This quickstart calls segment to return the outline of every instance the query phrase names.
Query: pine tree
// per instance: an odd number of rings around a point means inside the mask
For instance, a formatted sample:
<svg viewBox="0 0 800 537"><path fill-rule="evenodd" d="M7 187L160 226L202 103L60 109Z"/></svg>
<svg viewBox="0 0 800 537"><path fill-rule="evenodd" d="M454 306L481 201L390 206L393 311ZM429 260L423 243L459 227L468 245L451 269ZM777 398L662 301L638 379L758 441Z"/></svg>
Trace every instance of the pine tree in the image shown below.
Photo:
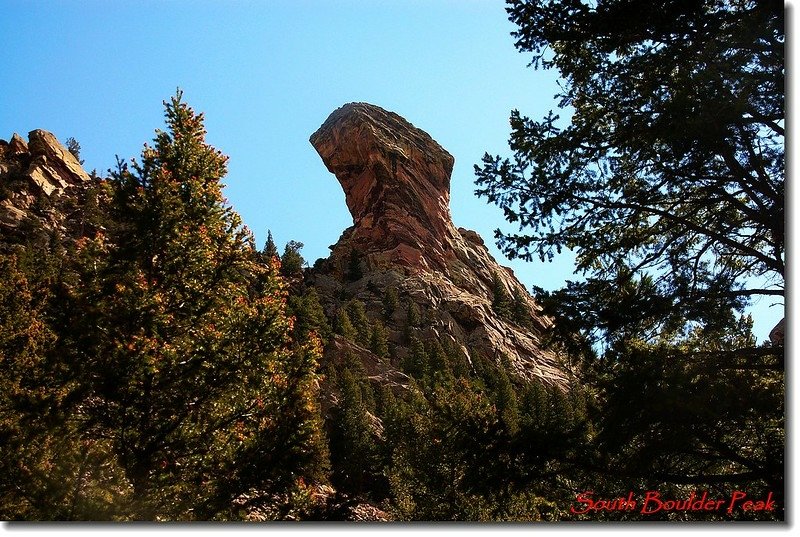
<svg viewBox="0 0 800 537"><path fill-rule="evenodd" d="M453 374L449 358L439 340L432 340L428 342L427 350L427 354L429 358L429 374L435 383L440 384L453 379Z"/></svg>
<svg viewBox="0 0 800 537"><path fill-rule="evenodd" d="M367 348L370 346L372 331L371 324L367 316L364 303L359 300L355 299L349 302L347 306L347 310L350 318L357 333L357 342L362 346Z"/></svg>
<svg viewBox="0 0 800 537"><path fill-rule="evenodd" d="M264 246L262 250L262 255L265 261L269 262L273 259L279 257L279 253L271 232L271 230L268 230L268 236Z"/></svg>
<svg viewBox="0 0 800 537"><path fill-rule="evenodd" d="M516 324L527 329L531 326L531 315L526 298L523 295L518 289L514 289L511 300L510 311L511 317Z"/></svg>
<svg viewBox="0 0 800 537"><path fill-rule="evenodd" d="M422 322L422 315L419 306L409 298L406 305L406 323L404 329L404 337L409 343L414 336L415 330Z"/></svg>
<svg viewBox="0 0 800 537"><path fill-rule="evenodd" d="M497 382L494 388L497 408L500 421L503 425L507 434L511 436L515 435L519 430L519 410L517 398L515 390L505 369L501 367L498 370Z"/></svg>
<svg viewBox="0 0 800 537"><path fill-rule="evenodd" d="M92 436L109 440L134 496L118 516L142 519L230 516L231 500L255 487L269 494L292 487L299 476L317 480L324 475L324 452L315 399L315 366L321 350L314 340L290 346L290 323L285 311L285 291L275 263L261 265L237 214L224 204L220 179L225 175L227 158L204 142L203 118L182 102L180 92L166 104L167 131L158 131L153 147L146 145L140 162L120 166L112 178L114 226L109 235L78 243L79 253L101 250L101 255L86 256L76 269L79 285L65 287L58 349L71 375L79 381Z"/></svg>
<svg viewBox="0 0 800 537"><path fill-rule="evenodd" d="M406 320L408 327L418 327L422 321L421 313L419 307L416 303L411 300L409 300L407 304Z"/></svg>
<svg viewBox="0 0 800 537"><path fill-rule="evenodd" d="M66 147L71 154L75 157L82 166L84 164L84 160L80 158L81 146L79 142L73 137L68 137L65 142Z"/></svg>
<svg viewBox="0 0 800 537"><path fill-rule="evenodd" d="M445 339L443 345L446 356L454 377L459 378L466 378L470 376L471 372L470 362L462 349L461 350L453 340Z"/></svg>
<svg viewBox="0 0 800 537"><path fill-rule="evenodd" d="M98 439L91 441L82 436L79 425L80 416L70 401L75 391L62 365L52 359L56 335L46 321L51 290L38 284L36 275L26 271L16 254L4 254L0 255L0 517L5 520L58 520L82 518L107 518L113 511L113 502L124 497L125 484L119 468L109 458L109 442ZM38 250L43 257L48 253Z"/></svg>
<svg viewBox="0 0 800 537"><path fill-rule="evenodd" d="M558 290L537 293L545 312L556 320L549 339L567 349L583 367L578 372L601 400L597 451L608 461L606 472L640 476L652 488L654 475L673 486L736 488L783 490L783 345L758 346L742 316L751 298L762 296L781 303L785 293L785 7L781 2L671 2L668 9L654 2L562 0L509 0L507 8L518 50L532 56L532 67L556 70L561 78L558 105L568 113L565 122L554 111L538 119L511 112L510 158L487 155L476 169L478 194L501 207L515 232L497 232L498 245L509 257L550 259L567 247L576 258L576 270L584 276ZM748 389L734 389L746 377Z"/></svg>
<svg viewBox="0 0 800 537"><path fill-rule="evenodd" d="M503 282L497 273L493 273L491 289L492 293L492 306L495 313L502 318L507 319L511 317L511 300Z"/></svg>
<svg viewBox="0 0 800 537"><path fill-rule="evenodd" d="M349 281L354 282L360 280L363 276L363 270L361 264L361 257L359 253L355 248L351 248L350 251L347 270L347 277Z"/></svg>
<svg viewBox="0 0 800 537"><path fill-rule="evenodd" d="M303 243L295 241L289 241L285 246L284 252L281 258L281 267L280 271L283 276L295 278L299 277L302 273L303 266L305 262L300 252L304 246Z"/></svg>
<svg viewBox="0 0 800 537"><path fill-rule="evenodd" d="M396 311L399 306L399 295L397 289L394 287L387 287L385 291L383 301L384 309L384 313L387 319Z"/></svg>
<svg viewBox="0 0 800 537"><path fill-rule="evenodd" d="M403 370L415 379L419 381L425 379L429 372L429 358L423 343L419 338L412 336L409 346L409 350L403 364Z"/></svg>
<svg viewBox="0 0 800 537"><path fill-rule="evenodd" d="M372 471L375 462L376 450L372 428L367 414L368 410L362 396L362 390L356 377L349 368L345 368L340 376L341 399L335 434L332 440L332 455L335 470L334 479L343 490L353 493L360 493L365 485L365 481Z"/></svg>
<svg viewBox="0 0 800 537"><path fill-rule="evenodd" d="M334 325L334 331L349 341L356 342L358 334L351 320L346 308L340 308L337 314Z"/></svg>
<svg viewBox="0 0 800 537"><path fill-rule="evenodd" d="M344 355L342 367L352 373L353 377L361 392L361 399L366 410L371 413L374 413L376 409L375 395L373 387L363 362L358 356L349 352Z"/></svg>
<svg viewBox="0 0 800 537"><path fill-rule="evenodd" d="M370 342L370 350L381 358L389 358L389 348L387 330L384 324L378 320L377 320L372 323L372 328Z"/></svg>
<svg viewBox="0 0 800 537"><path fill-rule="evenodd" d="M324 343L330 336L332 331L329 325L317 292L314 287L309 287L299 295L291 294L288 299L288 313L295 318L293 331L296 340L301 341L306 340L312 332L321 338Z"/></svg>

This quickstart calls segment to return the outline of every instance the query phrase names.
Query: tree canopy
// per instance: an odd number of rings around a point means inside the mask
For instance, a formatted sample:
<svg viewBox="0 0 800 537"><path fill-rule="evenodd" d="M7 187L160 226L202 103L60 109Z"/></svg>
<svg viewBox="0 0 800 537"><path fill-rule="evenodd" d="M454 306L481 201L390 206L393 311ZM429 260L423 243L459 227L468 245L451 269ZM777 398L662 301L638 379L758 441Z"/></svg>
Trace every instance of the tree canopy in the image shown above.
<svg viewBox="0 0 800 537"><path fill-rule="evenodd" d="M519 51L531 54L533 67L558 70L562 84L558 104L566 118L551 113L538 122L515 110L511 113L511 158L486 155L477 171L478 194L502 207L508 220L519 225L519 233L498 233L499 244L509 257L547 259L566 248L577 254L577 269L587 275L587 282L569 287L578 302L604 303L601 317L588 320L608 338L619 325L619 311L635 311L640 317L713 322L711 311L740 310L753 295L782 295L785 266L784 209L784 52L783 3L772 1L673 1L660 3L612 0L596 2L511 0L506 11L519 29L513 34ZM624 304L611 304L609 294L598 291L610 285L626 290Z"/></svg>
<svg viewBox="0 0 800 537"><path fill-rule="evenodd" d="M745 307L754 296L783 297L785 268L784 199L784 3L773 1L679 0L657 3L632 0L509 0L507 7L519 51L531 55L531 67L558 71L560 116L552 112L537 121L514 109L511 114L510 157L486 155L476 167L478 195L503 208L506 220L519 226L517 232L496 231L499 246L511 257L548 260L566 248L575 253L581 279L553 292L536 291L547 312L557 318L552 341L577 362L579 375L596 397L594 444L599 458L591 465L609 484L620 478L642 486L747 487L783 494L783 340L757 345Z"/></svg>
<svg viewBox="0 0 800 537"><path fill-rule="evenodd" d="M89 221L84 229L99 230L87 237L52 236L49 244L14 247L12 255L0 257L0 297L11 298L0 310L0 444L0 515L12 519L128 519L143 520L240 518L236 501L279 503L275 497L313 480L324 480L327 462L316 399L318 340L307 333L292 341L292 321L286 312L286 291L276 257L263 263L238 215L223 201L221 180L226 172L227 157L206 143L203 117L183 102L180 92L165 104L166 130L158 131L152 147L146 144L140 161L121 165L102 186L101 222Z"/></svg>

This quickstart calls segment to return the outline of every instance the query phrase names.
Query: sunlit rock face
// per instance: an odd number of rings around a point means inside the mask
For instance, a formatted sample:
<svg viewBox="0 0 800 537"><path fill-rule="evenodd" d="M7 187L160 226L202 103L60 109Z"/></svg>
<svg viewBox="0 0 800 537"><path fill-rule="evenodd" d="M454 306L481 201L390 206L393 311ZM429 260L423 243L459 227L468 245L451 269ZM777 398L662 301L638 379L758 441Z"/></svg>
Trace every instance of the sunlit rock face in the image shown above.
<svg viewBox="0 0 800 537"><path fill-rule="evenodd" d="M49 132L42 130L34 130L29 133L29 139L27 143L15 132L9 141L0 140L0 231L11 234L17 231L26 219L33 218L48 228L58 227L65 215L42 209L42 200L53 200L68 191L84 189L91 181L90 177L83 169L77 158L71 153Z"/></svg>
<svg viewBox="0 0 800 537"><path fill-rule="evenodd" d="M424 313L424 324L411 330L422 339L436 339L457 345L471 358L476 352L497 361L507 358L513 370L521 376L563 386L567 384L567 377L558 357L541 346L541 338L551 323L510 269L500 266L491 255L478 233L454 226L449 207L451 174L455 159L426 133L396 114L367 103L349 103L334 111L309 139L328 170L336 176L344 191L347 205L353 218L353 226L344 231L328 259L316 264L312 278L330 313L340 307L344 297L353 297L365 303L369 315L387 324L396 359L407 352L408 329L404 311L396 311L387 318L382 303L383 296L390 287L397 291L405 303L412 302ZM517 305L528 312L526 326L498 316L493 308L493 280L499 280L508 295L518 297Z"/></svg>
<svg viewBox="0 0 800 537"><path fill-rule="evenodd" d="M451 220L449 209L450 177L455 159L426 133L415 127L398 115L366 103L351 103L336 110L310 139L327 167L338 179L345 193L347 205L353 217L355 227L350 244L363 253L379 253L382 260L411 267L442 269L453 254L451 242L459 235Z"/></svg>

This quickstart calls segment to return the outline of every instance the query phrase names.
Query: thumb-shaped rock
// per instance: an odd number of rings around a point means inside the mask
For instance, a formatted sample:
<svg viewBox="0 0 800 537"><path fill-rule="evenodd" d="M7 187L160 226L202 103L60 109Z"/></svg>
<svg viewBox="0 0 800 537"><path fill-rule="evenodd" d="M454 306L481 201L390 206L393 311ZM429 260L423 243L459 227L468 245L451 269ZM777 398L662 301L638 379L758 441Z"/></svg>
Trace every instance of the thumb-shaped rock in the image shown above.
<svg viewBox="0 0 800 537"><path fill-rule="evenodd" d="M334 111L310 139L329 171L334 174L342 187L355 225L344 231L327 260L320 260L310 276L328 313L337 314L351 298L364 304L367 317L385 322L395 362L408 355L411 338L458 348L470 362L477 358L506 364L521 377L564 387L569 378L559 358L541 343L552 322L510 270L498 264L476 232L454 227L449 210L450 178L455 159L427 134L398 115L371 104L353 102ZM362 348L365 368L377 375L389 366L368 358L370 353ZM338 341L325 349L328 360L352 351ZM394 295L402 306L387 307L388 295ZM420 311L416 321L411 310Z"/></svg>
<svg viewBox="0 0 800 537"><path fill-rule="evenodd" d="M443 268L454 255L449 243L459 235L452 222L449 209L450 179L455 159L426 133L396 114L367 103L350 103L334 111L310 139L329 171L335 174L345 193L347 205L353 217L355 228L350 245L364 254L380 252L384 261L416 268Z"/></svg>

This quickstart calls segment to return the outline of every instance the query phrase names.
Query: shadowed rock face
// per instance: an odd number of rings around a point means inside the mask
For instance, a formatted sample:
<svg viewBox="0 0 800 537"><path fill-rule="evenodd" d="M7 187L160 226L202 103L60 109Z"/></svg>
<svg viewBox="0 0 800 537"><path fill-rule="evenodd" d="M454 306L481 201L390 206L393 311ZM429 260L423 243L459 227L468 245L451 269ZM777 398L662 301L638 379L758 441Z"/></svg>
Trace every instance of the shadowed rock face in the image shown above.
<svg viewBox="0 0 800 537"><path fill-rule="evenodd" d="M524 378L537 378L551 384L566 385L567 377L557 356L541 346L541 338L551 323L512 272L496 262L477 233L453 225L449 209L450 179L454 158L427 134L396 114L367 103L350 103L334 111L310 139L328 170L334 174L343 188L354 225L343 233L328 259L316 265L312 278L330 314L343 305L340 296L354 297L365 303L369 315L386 323L397 358L407 352L408 327L402 311L383 319L382 297L389 288L397 292L405 302L413 302L424 312L425 324L410 331L421 339L445 340L463 349L468 357L477 353L498 361L507 356L514 371ZM498 279L508 296L519 296L517 307L524 311L525 325L501 317L493 310L494 288ZM336 349L332 347L325 352L336 354ZM361 268L353 270L354 259Z"/></svg>

